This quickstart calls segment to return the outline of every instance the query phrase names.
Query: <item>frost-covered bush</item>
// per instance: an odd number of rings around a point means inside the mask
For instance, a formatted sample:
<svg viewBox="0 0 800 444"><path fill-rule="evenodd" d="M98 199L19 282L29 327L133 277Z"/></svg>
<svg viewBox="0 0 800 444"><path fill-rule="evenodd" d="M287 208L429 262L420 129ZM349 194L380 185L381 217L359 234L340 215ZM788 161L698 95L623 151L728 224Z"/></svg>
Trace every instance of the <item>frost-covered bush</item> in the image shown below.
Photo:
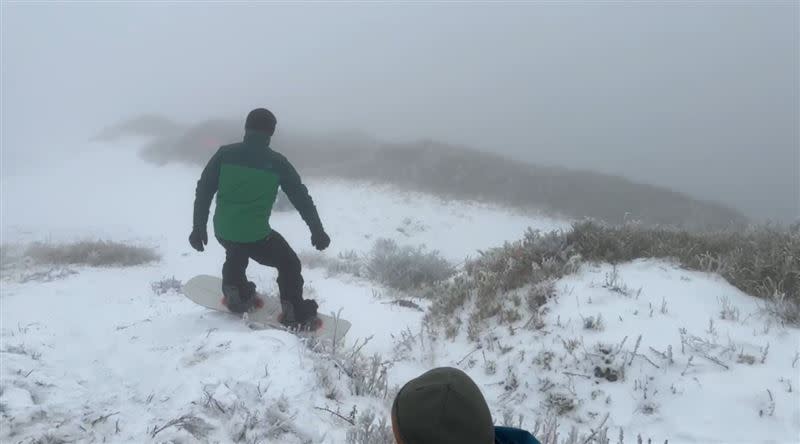
<svg viewBox="0 0 800 444"><path fill-rule="evenodd" d="M24 253L38 264L47 265L80 265L96 267L123 267L140 265L158 261L160 257L153 248L125 244L120 242L99 240L95 241L86 240L69 243L55 244L38 242L31 244Z"/></svg>
<svg viewBox="0 0 800 444"><path fill-rule="evenodd" d="M365 273L365 260L356 252L351 250L349 251L341 252L336 256L330 256L316 252L304 252L299 255L304 266L311 268L322 268L326 270L329 276L336 276L342 274L349 274L358 277L364 277Z"/></svg>
<svg viewBox="0 0 800 444"><path fill-rule="evenodd" d="M354 250L348 250L350 251L341 252L337 255L336 259L329 262L327 268L330 273L334 275L341 274L350 274L361 278L364 274L364 261Z"/></svg>
<svg viewBox="0 0 800 444"><path fill-rule="evenodd" d="M151 283L151 288L153 292L157 295L162 295L171 292L178 293L182 293L182 282L174 277L169 278L165 278L161 280L157 281Z"/></svg>
<svg viewBox="0 0 800 444"><path fill-rule="evenodd" d="M513 323L522 319L522 309L534 312L533 308L541 306L556 293L552 283L574 267L564 234L558 231L545 234L538 231L529 230L523 240L506 244L501 247L482 252L478 258L466 262L464 272L437 288L436 296L426 317L427 322L442 326L447 336L452 337L460 331L461 319L453 315L462 307L469 307L469 336L474 339L479 336L481 327L485 320L497 317L502 323ZM530 284L531 289L525 297L514 291Z"/></svg>
<svg viewBox="0 0 800 444"><path fill-rule="evenodd" d="M305 253L301 255L302 263L309 268L325 268L330 275L348 274L373 280L388 287L402 291L417 290L428 288L451 277L455 272L455 267L442 257L438 251L428 251L423 247L400 246L394 241L390 239L378 239L368 254L362 255L352 250L343 252L334 257L316 253Z"/></svg>
<svg viewBox="0 0 800 444"><path fill-rule="evenodd" d="M797 298L793 299L789 298L786 293L781 293L775 292L773 296L766 299L762 307L765 312L791 325L800 325L800 302Z"/></svg>
<svg viewBox="0 0 800 444"><path fill-rule="evenodd" d="M369 277L389 287L400 290L406 290L417 289L430 286L447 279L454 274L454 267L436 251L426 251L424 247L398 246L395 241L388 239L379 239L375 243L367 259L366 271Z"/></svg>
<svg viewBox="0 0 800 444"><path fill-rule="evenodd" d="M339 397L340 391L345 390L356 396L367 396L384 399L389 397L388 372L393 362L384 359L378 352L368 356L363 353L363 348L373 337L369 337L360 342L358 340L349 347L345 348L340 347L330 348L323 342L307 341L306 346L310 348L316 357L321 359L315 364L315 371L319 385L329 399L335 399ZM343 386L338 385L339 380L345 381Z"/></svg>
<svg viewBox="0 0 800 444"><path fill-rule="evenodd" d="M346 433L346 444L394 444L395 442L390 423L388 422L385 414L381 415L376 415L374 411L369 410L359 415L353 426ZM380 420L375 418L380 416Z"/></svg>
<svg viewBox="0 0 800 444"><path fill-rule="evenodd" d="M388 382L387 378L388 364L379 354L375 354L366 359L357 355L346 362L347 367L346 371L350 377L350 384L351 392L357 396L369 396L381 398L386 398L388 391Z"/></svg>

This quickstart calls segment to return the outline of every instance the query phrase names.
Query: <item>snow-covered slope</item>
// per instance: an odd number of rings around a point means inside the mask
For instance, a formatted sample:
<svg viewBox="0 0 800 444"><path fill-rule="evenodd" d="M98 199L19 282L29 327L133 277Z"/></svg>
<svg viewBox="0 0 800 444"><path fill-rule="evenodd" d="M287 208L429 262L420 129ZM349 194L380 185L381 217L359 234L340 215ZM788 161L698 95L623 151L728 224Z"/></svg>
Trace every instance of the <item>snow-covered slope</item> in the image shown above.
<svg viewBox="0 0 800 444"><path fill-rule="evenodd" d="M204 254L192 252L187 242L197 170L180 167L157 168L143 164L128 150L97 149L77 154L70 164L45 166L34 175L2 178L2 243L98 237L155 246L164 258L158 264L124 269L88 269L48 282L3 281L0 299L0 416L0 442L28 442L44 437L85 442L191 442L195 441L344 443L348 425L351 411L372 411L387 419L387 402L358 390L325 349L313 351L305 341L282 331L251 331L239 320L198 307L174 292L154 294L150 283L171 276L183 281L199 273L219 274L224 252L213 240ZM327 312L340 312L354 324L342 349L367 342L361 349L364 357L376 353L392 363L386 376L391 388L434 366L451 365L466 369L483 387L497 421L521 416L528 428L548 409L563 407L565 425L597 426L608 411L607 426L622 427L628 438L637 433L672 442L795 442L800 431L798 331L773 325L758 313L756 301L712 275L684 271L662 261L641 261L613 270L608 266L587 267L557 283L558 297L547 305L540 329L499 327L487 334L480 351L464 337L432 343L420 339L422 312L387 303L390 291L364 279L306 269L306 288ZM568 227L567 222L484 205L447 201L388 188L331 181L308 183L333 242L328 256L347 251L368 252L376 238L393 238L401 245L425 245L457 263L481 250L521 237L527 227L549 230ZM300 252L310 250L308 231L296 213L277 213L272 222ZM262 289L274 289L274 272L252 264L247 272ZM588 317L602 315L601 327L584 329ZM722 297L739 311L721 317ZM624 368L624 378L611 376L611 369Z"/></svg>
<svg viewBox="0 0 800 444"><path fill-rule="evenodd" d="M528 319L521 321L512 333L508 327L490 329L481 340L482 349L444 346L434 351L438 362L459 363L481 382L494 406L496 416L504 414L516 420L521 414L529 426L549 408L563 413L562 422L595 427L602 423L607 412L614 440L620 426L631 441L639 434L656 442L685 443L795 443L800 437L800 398L797 391L800 380L800 332L795 328L783 328L761 313L757 298L750 297L714 275L688 271L665 261L643 260L617 267L607 265L583 266L577 274L562 279L556 283L557 296L544 306L538 328L522 328Z"/></svg>

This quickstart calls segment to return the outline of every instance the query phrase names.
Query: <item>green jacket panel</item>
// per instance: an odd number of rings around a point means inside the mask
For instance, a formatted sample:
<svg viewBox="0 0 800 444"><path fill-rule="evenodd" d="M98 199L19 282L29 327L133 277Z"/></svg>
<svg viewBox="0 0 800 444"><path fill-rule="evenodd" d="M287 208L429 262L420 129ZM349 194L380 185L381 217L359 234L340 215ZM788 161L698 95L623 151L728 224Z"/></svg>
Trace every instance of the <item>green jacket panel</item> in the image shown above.
<svg viewBox="0 0 800 444"><path fill-rule="evenodd" d="M270 138L264 134L256 132L247 132L242 142L221 147L206 165L197 184L193 219L194 227L205 227L208 220L210 205L215 192L217 196L214 223L215 234L222 239L237 242L251 242L263 239L271 232L269 220L279 187L283 190L313 233L323 230L317 210L309 193L296 170L286 158L269 147Z"/></svg>
<svg viewBox="0 0 800 444"><path fill-rule="evenodd" d="M264 238L270 233L269 218L277 195L279 184L279 176L272 171L225 163L221 163L220 168L216 210L214 217L214 226L216 237L235 242L253 242Z"/></svg>

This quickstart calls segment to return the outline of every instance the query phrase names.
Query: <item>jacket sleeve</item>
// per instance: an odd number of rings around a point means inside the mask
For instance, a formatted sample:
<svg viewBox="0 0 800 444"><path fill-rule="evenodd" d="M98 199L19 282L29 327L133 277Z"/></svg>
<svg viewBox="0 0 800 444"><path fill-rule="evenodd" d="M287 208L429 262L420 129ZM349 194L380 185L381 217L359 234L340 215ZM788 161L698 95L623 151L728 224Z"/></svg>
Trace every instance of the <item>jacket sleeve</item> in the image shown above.
<svg viewBox="0 0 800 444"><path fill-rule="evenodd" d="M290 201L297 210L304 221L308 226L312 233L323 231L323 227L315 205L312 198L309 193L307 187L303 184L299 174L291 163L286 158L281 156L282 168L280 180L280 186Z"/></svg>
<svg viewBox="0 0 800 444"><path fill-rule="evenodd" d="M197 183L195 197L193 217L193 228L205 228L209 217L210 207L213 197L218 189L220 166L220 152L218 151L212 157L204 169Z"/></svg>

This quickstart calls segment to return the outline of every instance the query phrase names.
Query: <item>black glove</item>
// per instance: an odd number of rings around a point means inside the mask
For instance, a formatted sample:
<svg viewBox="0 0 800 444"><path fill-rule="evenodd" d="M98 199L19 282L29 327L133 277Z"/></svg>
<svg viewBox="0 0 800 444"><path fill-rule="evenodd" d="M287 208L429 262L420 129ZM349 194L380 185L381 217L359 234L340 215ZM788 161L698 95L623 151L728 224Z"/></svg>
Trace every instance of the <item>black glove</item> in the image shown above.
<svg viewBox="0 0 800 444"><path fill-rule="evenodd" d="M312 245L319 251L325 250L330 244L330 237L326 234L324 230L319 230L312 233L311 240Z"/></svg>
<svg viewBox="0 0 800 444"><path fill-rule="evenodd" d="M208 237L207 232L205 228L195 227L191 233L189 237L189 242L192 247L199 252L204 251L204 247L208 242Z"/></svg>

